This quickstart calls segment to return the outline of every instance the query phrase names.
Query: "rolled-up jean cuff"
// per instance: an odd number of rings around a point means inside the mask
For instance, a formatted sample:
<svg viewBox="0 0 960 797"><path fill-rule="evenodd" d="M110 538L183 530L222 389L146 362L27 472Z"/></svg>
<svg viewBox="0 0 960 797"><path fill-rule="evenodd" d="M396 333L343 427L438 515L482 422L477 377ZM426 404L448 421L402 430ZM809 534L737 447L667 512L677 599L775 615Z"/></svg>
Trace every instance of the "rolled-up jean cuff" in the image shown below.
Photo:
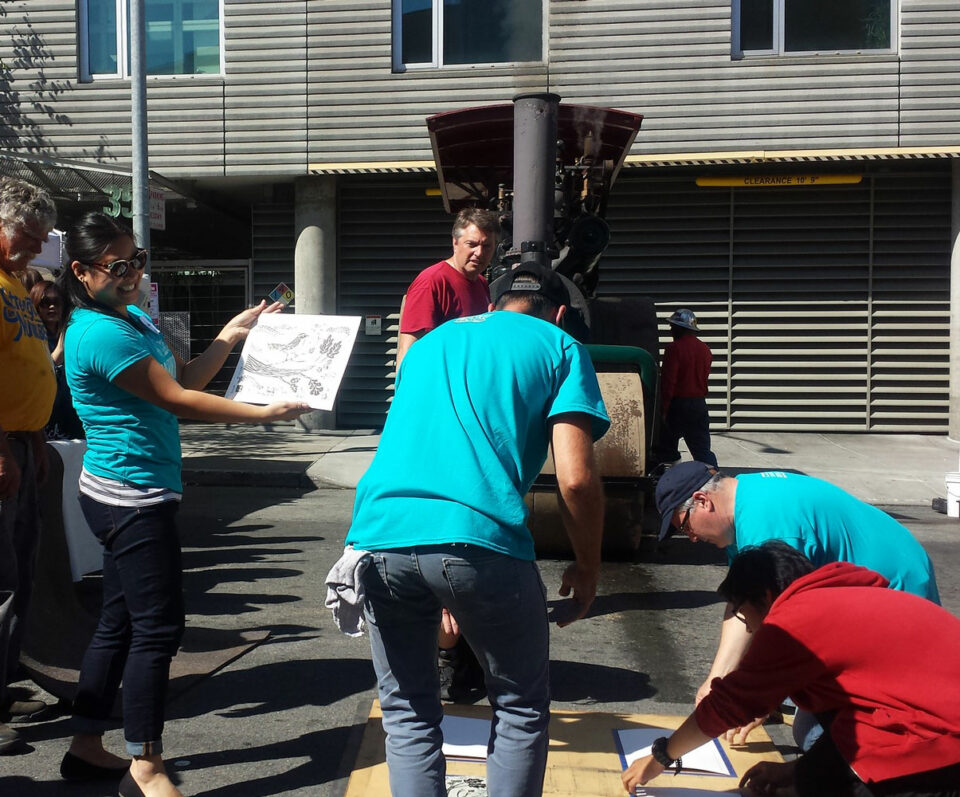
<svg viewBox="0 0 960 797"><path fill-rule="evenodd" d="M132 742L125 739L126 749L131 756L143 756L158 755L162 754L163 750L162 740L147 742Z"/></svg>

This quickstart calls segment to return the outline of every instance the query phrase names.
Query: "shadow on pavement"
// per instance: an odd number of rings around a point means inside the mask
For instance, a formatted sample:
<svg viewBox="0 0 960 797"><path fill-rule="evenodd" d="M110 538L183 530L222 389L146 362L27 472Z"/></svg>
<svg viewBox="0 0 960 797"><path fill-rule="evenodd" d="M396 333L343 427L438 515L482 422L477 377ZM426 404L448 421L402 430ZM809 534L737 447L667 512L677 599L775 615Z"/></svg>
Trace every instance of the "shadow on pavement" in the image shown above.
<svg viewBox="0 0 960 797"><path fill-rule="evenodd" d="M551 699L556 702L620 702L641 700L649 698L656 694L656 690L649 684L649 675L623 668L578 662L550 660L550 681Z"/></svg>
<svg viewBox="0 0 960 797"><path fill-rule="evenodd" d="M328 706L350 696L372 689L376 680L371 662L366 659L343 658L339 659L313 659L273 662L248 669L225 669L204 684L204 688L187 693L173 701L168 710L168 718L179 718L199 716L215 712L224 717L255 717L265 712L272 714L312 706Z"/></svg>
<svg viewBox="0 0 960 797"><path fill-rule="evenodd" d="M196 797L262 797L268 795L284 793L298 789L314 789L320 785L340 777L339 764L335 757L323 756L323 751L344 749L352 735L358 733L356 728L348 726L307 733L295 738L272 744L230 749L220 752L190 756L190 770L238 765L247 768L260 762L268 763L305 758L309 760L297 766L268 775L203 791Z"/></svg>
<svg viewBox="0 0 960 797"><path fill-rule="evenodd" d="M674 591L642 592L629 592L600 595L594 600L587 617L594 617L630 611L696 608L721 603L721 599L717 593L703 590L676 590Z"/></svg>

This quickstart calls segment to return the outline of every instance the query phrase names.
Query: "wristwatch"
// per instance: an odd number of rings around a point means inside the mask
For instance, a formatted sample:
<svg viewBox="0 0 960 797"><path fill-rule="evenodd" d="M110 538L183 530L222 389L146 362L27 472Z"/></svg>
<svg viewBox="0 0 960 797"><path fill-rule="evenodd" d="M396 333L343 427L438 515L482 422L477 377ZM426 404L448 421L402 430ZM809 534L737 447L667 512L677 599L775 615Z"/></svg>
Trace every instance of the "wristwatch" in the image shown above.
<svg viewBox="0 0 960 797"><path fill-rule="evenodd" d="M666 769L676 764L676 769L674 775L679 774L682 768L682 759L679 757L675 759L671 759L667 751L668 737L659 737L653 743L651 749L651 755L657 762Z"/></svg>

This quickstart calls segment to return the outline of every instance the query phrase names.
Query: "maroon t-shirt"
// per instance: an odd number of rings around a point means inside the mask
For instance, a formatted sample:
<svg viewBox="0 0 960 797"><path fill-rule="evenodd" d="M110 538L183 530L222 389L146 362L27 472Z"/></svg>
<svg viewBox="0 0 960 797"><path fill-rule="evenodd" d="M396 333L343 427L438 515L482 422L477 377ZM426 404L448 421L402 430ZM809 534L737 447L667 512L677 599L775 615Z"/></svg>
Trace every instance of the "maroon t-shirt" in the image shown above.
<svg viewBox="0 0 960 797"><path fill-rule="evenodd" d="M708 392L708 381L712 360L712 355L708 346L693 334L681 337L666 346L661 369L661 398L662 410L665 415L673 398L678 397L706 397Z"/></svg>
<svg viewBox="0 0 960 797"><path fill-rule="evenodd" d="M428 332L449 320L488 312L490 300L489 289L486 279L481 275L475 280L470 280L447 262L440 261L420 273L408 288L401 321L400 333Z"/></svg>

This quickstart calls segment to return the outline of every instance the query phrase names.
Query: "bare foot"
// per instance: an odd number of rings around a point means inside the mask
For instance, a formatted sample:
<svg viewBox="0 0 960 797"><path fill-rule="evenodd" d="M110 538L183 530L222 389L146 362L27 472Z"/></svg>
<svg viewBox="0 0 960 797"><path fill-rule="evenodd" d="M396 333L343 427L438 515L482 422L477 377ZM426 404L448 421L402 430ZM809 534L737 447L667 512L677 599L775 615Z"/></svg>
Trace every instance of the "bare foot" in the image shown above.
<svg viewBox="0 0 960 797"><path fill-rule="evenodd" d="M121 770L126 769L130 764L129 760L115 755L105 750L102 743L102 737L97 734L77 734L73 738L69 749L69 753L86 762L97 766Z"/></svg>

